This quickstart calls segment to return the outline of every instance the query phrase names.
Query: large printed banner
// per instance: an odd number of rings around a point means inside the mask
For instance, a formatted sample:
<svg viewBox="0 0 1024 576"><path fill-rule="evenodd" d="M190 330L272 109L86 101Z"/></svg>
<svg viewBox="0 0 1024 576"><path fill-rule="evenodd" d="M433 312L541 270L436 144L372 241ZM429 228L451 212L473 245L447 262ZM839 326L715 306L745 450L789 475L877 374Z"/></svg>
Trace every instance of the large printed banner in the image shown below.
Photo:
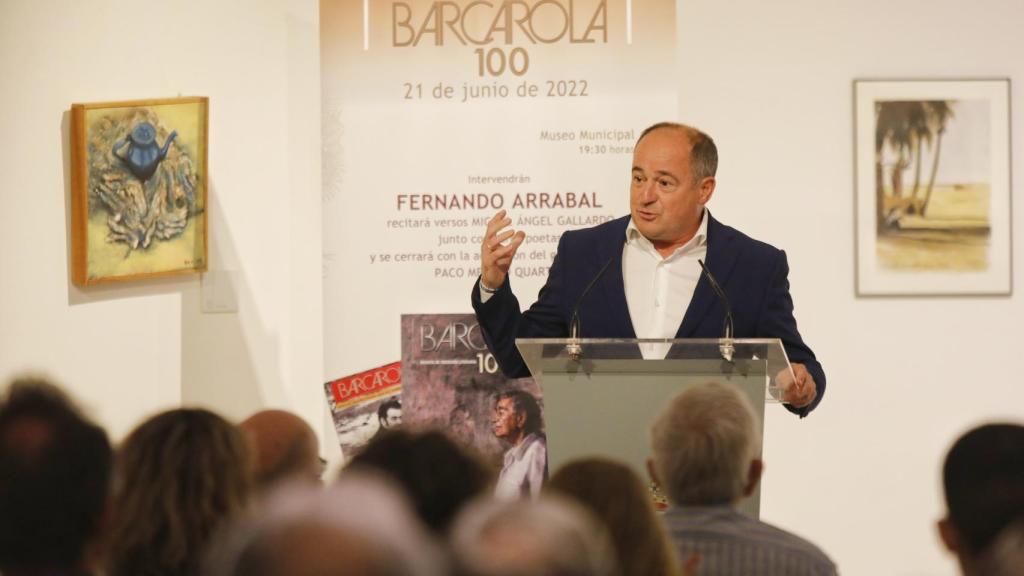
<svg viewBox="0 0 1024 576"><path fill-rule="evenodd" d="M511 282L525 306L532 302L547 274L560 234L569 229L590 226L627 214L631 151L642 127L677 116L675 48L675 0L321 0L324 203L325 382L387 364L401 358L401 314L470 313L470 290L479 271L479 247L487 219L504 208L527 235L511 271ZM491 357L479 369L495 370Z"/></svg>

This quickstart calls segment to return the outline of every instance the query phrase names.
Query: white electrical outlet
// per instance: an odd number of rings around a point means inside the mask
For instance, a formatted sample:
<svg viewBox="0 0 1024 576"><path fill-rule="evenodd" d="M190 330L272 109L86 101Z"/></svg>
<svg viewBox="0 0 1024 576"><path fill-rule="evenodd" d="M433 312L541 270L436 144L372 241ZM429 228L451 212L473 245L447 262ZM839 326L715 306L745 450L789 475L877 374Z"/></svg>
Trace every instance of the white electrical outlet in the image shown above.
<svg viewBox="0 0 1024 576"><path fill-rule="evenodd" d="M201 284L202 313L234 313L238 311L236 288L237 271L225 270L210 270L202 275Z"/></svg>

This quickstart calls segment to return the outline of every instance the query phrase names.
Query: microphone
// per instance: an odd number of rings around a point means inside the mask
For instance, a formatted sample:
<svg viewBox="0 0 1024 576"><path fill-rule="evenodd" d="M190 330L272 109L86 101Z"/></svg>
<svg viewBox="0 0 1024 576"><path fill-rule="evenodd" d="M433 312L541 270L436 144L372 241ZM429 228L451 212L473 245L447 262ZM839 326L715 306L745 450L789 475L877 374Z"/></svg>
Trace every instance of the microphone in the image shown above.
<svg viewBox="0 0 1024 576"><path fill-rule="evenodd" d="M732 362L735 349L733 342L733 319L729 302L725 292L705 265L703 261L698 259L700 265L704 276L720 301L725 311L725 317L723 323L722 335L719 347L721 356L728 362Z"/></svg>
<svg viewBox="0 0 1024 576"><path fill-rule="evenodd" d="M604 265L587 286L575 303L570 320L569 333L569 338L570 342L566 345L566 350L571 360L578 362L582 357L582 346L578 343L581 323L579 315L579 309L582 302L615 259L614 255Z"/></svg>

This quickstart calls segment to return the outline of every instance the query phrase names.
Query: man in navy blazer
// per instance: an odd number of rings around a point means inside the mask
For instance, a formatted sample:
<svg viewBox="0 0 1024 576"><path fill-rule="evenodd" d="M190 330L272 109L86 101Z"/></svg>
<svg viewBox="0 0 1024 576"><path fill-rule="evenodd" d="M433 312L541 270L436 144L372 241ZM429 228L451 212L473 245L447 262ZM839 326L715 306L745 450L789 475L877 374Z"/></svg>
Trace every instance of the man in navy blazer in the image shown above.
<svg viewBox="0 0 1024 576"><path fill-rule="evenodd" d="M534 304L523 313L508 280L508 270L525 233L506 229L512 221L503 210L490 220L481 248L481 276L473 287L472 301L484 338L505 374L513 378L530 375L513 341L521 337L567 337L573 308L579 303L580 337L656 338L721 338L725 310L696 261L701 256L728 298L734 321L734 338L780 338L793 366L795 382L785 393L786 408L804 417L820 403L826 385L822 367L798 333L788 281L788 263L784 252L716 221L704 207L714 192L718 152L710 136L682 124L660 123L643 131L635 146L630 195L631 215L590 228L564 233L546 282ZM581 295L596 277L596 283L581 301ZM650 297L649 285L661 286ZM638 325L647 333L636 334Z"/></svg>

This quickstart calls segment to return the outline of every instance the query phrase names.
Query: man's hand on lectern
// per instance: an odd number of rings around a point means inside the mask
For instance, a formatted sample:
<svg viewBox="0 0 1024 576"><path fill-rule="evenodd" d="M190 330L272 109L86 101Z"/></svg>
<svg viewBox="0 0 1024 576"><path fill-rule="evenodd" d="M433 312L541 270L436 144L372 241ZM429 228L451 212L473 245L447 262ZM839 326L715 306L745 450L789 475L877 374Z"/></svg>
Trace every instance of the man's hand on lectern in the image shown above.
<svg viewBox="0 0 1024 576"><path fill-rule="evenodd" d="M793 375L795 380L785 388L784 399L785 403L797 408L802 408L812 403L816 397L816 385L814 379L803 364L797 363L791 363Z"/></svg>
<svg viewBox="0 0 1024 576"><path fill-rule="evenodd" d="M507 277L509 269L518 248L525 239L524 231L503 230L512 223L512 219L506 216L506 210L500 210L488 223L481 247L480 259L481 267L481 281L484 286L491 289L497 289L502 286Z"/></svg>

